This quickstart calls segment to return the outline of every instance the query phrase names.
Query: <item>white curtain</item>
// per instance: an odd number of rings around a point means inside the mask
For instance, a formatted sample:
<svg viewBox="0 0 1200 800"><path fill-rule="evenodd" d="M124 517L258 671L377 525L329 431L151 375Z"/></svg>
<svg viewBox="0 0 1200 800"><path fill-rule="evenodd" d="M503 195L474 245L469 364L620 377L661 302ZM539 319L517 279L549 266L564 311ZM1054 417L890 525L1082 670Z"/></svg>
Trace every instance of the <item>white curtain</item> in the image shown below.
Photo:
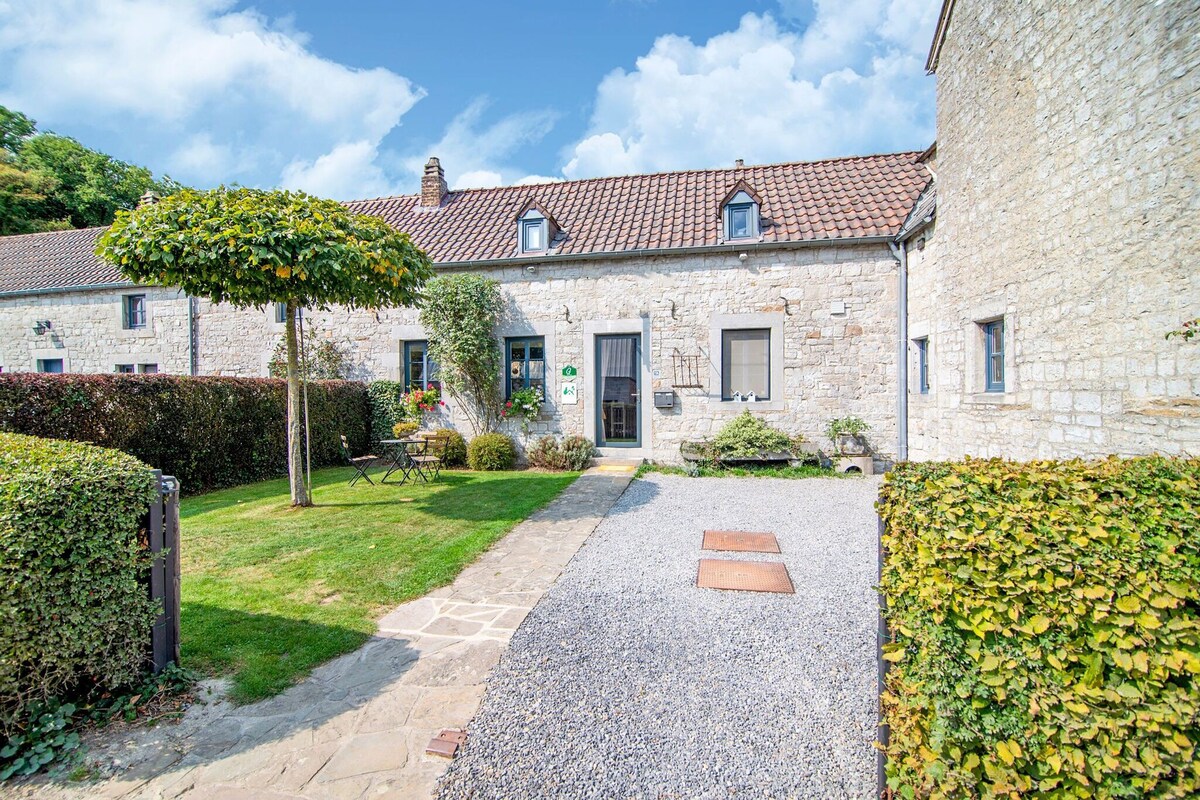
<svg viewBox="0 0 1200 800"><path fill-rule="evenodd" d="M737 392L744 398L752 392L760 399L769 397L769 354L770 330L746 330L742 331L725 331L724 336L723 360L724 396L731 397Z"/></svg>

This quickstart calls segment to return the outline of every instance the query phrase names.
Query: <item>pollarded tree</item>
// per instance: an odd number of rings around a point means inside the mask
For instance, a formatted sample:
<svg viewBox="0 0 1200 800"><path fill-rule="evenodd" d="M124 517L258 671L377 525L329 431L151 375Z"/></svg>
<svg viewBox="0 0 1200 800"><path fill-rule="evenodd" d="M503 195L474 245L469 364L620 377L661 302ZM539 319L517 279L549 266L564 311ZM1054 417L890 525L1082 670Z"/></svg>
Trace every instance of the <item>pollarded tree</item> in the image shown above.
<svg viewBox="0 0 1200 800"><path fill-rule="evenodd" d="M98 239L96 254L118 268L127 278L140 284L168 286L241 308L266 306L277 302L286 304L289 473L293 505L311 505L301 470L300 401L296 312L299 307L322 308L335 304L359 309L412 304L432 271L430 259L403 234L376 217L352 214L339 203L296 192L220 188L208 191L183 190L132 211L118 212L113 226Z"/></svg>

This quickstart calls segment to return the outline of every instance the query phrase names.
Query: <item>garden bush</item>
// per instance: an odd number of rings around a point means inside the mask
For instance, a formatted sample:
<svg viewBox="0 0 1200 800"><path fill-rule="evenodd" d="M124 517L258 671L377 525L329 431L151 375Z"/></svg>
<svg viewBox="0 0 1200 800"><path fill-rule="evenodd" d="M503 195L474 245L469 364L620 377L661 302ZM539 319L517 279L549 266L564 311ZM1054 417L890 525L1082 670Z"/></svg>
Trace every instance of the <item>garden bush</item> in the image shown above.
<svg viewBox="0 0 1200 800"><path fill-rule="evenodd" d="M0 433L0 739L34 731L22 731L36 708L57 698L80 697L121 687L137 679L145 666L156 605L149 599L144 580L150 561L141 522L158 490L149 466L126 454L85 444Z"/></svg>
<svg viewBox="0 0 1200 800"><path fill-rule="evenodd" d="M443 456L443 466L450 467L462 467L467 465L467 446L463 436L454 429L446 428L436 429L435 434L447 436L447 443L445 452Z"/></svg>
<svg viewBox="0 0 1200 800"><path fill-rule="evenodd" d="M506 435L498 433L486 433L475 437L470 443L468 450L468 463L472 469L483 471L494 471L511 469L516 461L516 449L512 439Z"/></svg>
<svg viewBox="0 0 1200 800"><path fill-rule="evenodd" d="M888 474L879 503L887 552L881 583L893 642L883 649L891 664L881 705L891 738L886 750L888 785L901 797L1196 797L1200 792L1200 524L1200 459L1141 458L1016 464L997 460L934 464L902 464Z"/></svg>
<svg viewBox="0 0 1200 800"><path fill-rule="evenodd" d="M586 468L595 454L595 447L591 441L581 436L568 436L560 442L553 436L549 435L540 438L528 452L526 456L531 467L556 471L580 471Z"/></svg>
<svg viewBox="0 0 1200 800"><path fill-rule="evenodd" d="M712 442L713 453L720 458L753 458L762 453L773 453L790 451L794 440L783 432L769 425L746 410L727 423L719 432Z"/></svg>
<svg viewBox="0 0 1200 800"><path fill-rule="evenodd" d="M287 474L287 453L285 424L286 382L272 379L154 375L64 375L0 374L0 430L49 438L84 441L120 450L178 478L188 494ZM358 382L322 381L308 385L313 467L343 463L338 436L346 434L355 453L366 452L369 426L366 386Z"/></svg>

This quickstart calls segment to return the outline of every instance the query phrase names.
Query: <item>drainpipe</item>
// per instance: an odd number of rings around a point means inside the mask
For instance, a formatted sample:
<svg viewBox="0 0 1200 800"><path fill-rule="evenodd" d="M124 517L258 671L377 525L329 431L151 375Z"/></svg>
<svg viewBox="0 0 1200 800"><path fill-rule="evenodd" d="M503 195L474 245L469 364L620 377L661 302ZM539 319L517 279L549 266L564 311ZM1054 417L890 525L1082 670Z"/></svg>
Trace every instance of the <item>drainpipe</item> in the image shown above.
<svg viewBox="0 0 1200 800"><path fill-rule="evenodd" d="M898 368L897 381L897 461L905 461L908 457L908 376L907 347L908 333L907 304L907 242L902 239L899 243L889 242L892 254L899 264L898 277L898 323L897 364Z"/></svg>
<svg viewBox="0 0 1200 800"><path fill-rule="evenodd" d="M197 313L196 313L197 299L191 296L187 296L188 312L188 340L189 362L189 374L196 377L198 370L198 340L196 328Z"/></svg>

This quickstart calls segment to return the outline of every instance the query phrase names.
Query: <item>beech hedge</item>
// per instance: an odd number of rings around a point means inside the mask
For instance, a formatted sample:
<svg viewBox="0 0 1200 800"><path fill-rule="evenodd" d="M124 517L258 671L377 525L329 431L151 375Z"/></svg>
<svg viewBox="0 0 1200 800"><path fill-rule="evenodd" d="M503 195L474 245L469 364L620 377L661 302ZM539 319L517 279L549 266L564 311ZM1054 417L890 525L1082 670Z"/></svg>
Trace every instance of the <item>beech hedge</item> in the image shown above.
<svg viewBox="0 0 1200 800"><path fill-rule="evenodd" d="M879 501L886 553L881 583L892 640L883 655L891 663L881 703L891 737L886 749L888 786L899 797L1197 797L1200 790L1200 459L1139 458L1016 464L997 460L901 465L888 474Z"/></svg>
<svg viewBox="0 0 1200 800"><path fill-rule="evenodd" d="M193 493L251 482L287 474L286 381L274 379L153 375L78 375L0 374L0 431L93 443L123 451L181 480L183 492ZM367 451L370 423L366 385L350 381L317 381L309 384L309 410L313 467L343 464L338 436L345 433L356 453Z"/></svg>
<svg viewBox="0 0 1200 800"><path fill-rule="evenodd" d="M16 733L31 702L84 695L93 690L110 690L132 683L145 667L156 606L149 598L144 580L150 560L141 523L158 489L149 466L124 453L85 444L0 433L0 741Z"/></svg>

